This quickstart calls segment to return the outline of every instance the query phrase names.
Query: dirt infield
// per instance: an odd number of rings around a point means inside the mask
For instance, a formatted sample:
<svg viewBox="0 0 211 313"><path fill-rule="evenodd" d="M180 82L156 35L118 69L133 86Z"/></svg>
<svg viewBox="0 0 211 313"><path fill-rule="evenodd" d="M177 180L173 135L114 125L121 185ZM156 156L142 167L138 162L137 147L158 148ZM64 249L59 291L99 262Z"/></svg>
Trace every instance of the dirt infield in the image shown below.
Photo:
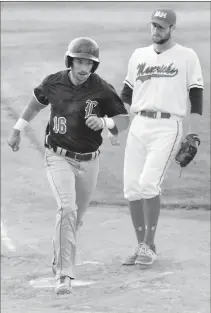
<svg viewBox="0 0 211 313"><path fill-rule="evenodd" d="M45 221L45 227L40 226L40 217L35 211L27 214L23 217L21 224L15 225L15 217L11 219L7 229L8 235L13 239L13 243L16 248L16 252L8 252L7 247L2 246L4 255L1 259L2 283L2 313L26 313L30 312L49 313L68 312L101 313L105 312L114 313L153 313L158 312L179 313L209 313L210 281L209 268L210 264L209 243L208 237L210 224L209 220L210 216L209 211L163 211L158 229L157 243L158 259L151 269L147 269L136 266L128 267L121 266L121 261L127 254L132 252L135 244L135 240L127 208L111 207L90 207L84 220L84 225L81 229L78 238L77 280L94 281L93 285L82 287L74 287L72 296L60 297L54 295L54 288L34 288L29 281L52 277L51 268L51 238L54 222L54 212L49 213L48 209L42 212L42 221ZM30 228L29 216L33 221L33 228Z"/></svg>

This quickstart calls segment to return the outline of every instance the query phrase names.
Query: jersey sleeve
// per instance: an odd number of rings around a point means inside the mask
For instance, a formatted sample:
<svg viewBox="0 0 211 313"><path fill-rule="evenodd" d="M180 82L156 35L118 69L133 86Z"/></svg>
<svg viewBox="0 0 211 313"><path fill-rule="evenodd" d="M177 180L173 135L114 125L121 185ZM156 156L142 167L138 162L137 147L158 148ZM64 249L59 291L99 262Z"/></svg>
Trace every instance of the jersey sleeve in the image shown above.
<svg viewBox="0 0 211 313"><path fill-rule="evenodd" d="M33 94L37 101L41 104L45 106L47 106L49 103L49 101L46 94L46 89L50 79L52 75L47 76L44 80L43 80L41 84L34 88Z"/></svg>
<svg viewBox="0 0 211 313"><path fill-rule="evenodd" d="M135 51L130 58L128 64L127 74L125 78L123 83L125 84L133 90L134 84L135 83L134 80L135 74L134 76L135 72L134 74L135 66L135 61L134 63L135 57L136 51Z"/></svg>
<svg viewBox="0 0 211 313"><path fill-rule="evenodd" d="M199 59L196 53L191 49L191 53L190 53L188 61L187 74L188 90L190 90L192 88L204 88L203 82L203 78L202 71Z"/></svg>
<svg viewBox="0 0 211 313"><path fill-rule="evenodd" d="M122 89L121 94L120 96L123 102L128 104L129 105L133 104L132 103L132 100L133 90L126 84L125 83Z"/></svg>
<svg viewBox="0 0 211 313"><path fill-rule="evenodd" d="M105 92L105 97L102 99L102 103L101 110L103 116L107 115L108 117L112 117L118 115L126 115L128 114L123 102L117 93L112 85L108 85L107 89Z"/></svg>

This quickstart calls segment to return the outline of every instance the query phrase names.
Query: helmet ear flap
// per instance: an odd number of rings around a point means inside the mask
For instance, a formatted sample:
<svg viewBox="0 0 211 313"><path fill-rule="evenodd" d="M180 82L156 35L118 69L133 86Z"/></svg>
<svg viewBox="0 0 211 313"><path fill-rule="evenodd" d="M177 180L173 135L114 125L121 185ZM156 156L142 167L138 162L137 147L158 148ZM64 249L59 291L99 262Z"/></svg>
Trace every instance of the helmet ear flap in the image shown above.
<svg viewBox="0 0 211 313"><path fill-rule="evenodd" d="M94 73L98 67L99 65L99 63L94 61L93 60L93 64L92 68L91 73Z"/></svg>
<svg viewBox="0 0 211 313"><path fill-rule="evenodd" d="M72 64L72 59L69 55L65 55L65 66L68 68L70 68Z"/></svg>

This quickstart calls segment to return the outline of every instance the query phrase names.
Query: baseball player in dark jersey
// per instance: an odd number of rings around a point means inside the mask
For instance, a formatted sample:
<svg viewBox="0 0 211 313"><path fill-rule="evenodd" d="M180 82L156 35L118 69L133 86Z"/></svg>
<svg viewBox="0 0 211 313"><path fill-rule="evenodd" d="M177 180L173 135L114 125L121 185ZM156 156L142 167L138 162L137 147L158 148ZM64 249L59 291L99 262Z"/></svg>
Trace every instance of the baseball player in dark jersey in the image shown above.
<svg viewBox="0 0 211 313"><path fill-rule="evenodd" d="M73 40L69 45L65 57L65 63L67 70L57 72L46 77L39 86L35 87L33 98L21 115L13 129L8 142L14 151L18 151L21 138L20 133L25 127L37 114L41 110L50 104L51 108L45 136L45 167L49 181L58 205L56 215L55 236L53 241L54 255L52 268L56 278L56 294L66 294L71 292L71 279L75 279L76 231L82 223L83 216L90 202L92 193L96 186L99 169L99 148L102 143L101 131L106 126L114 137L129 126L129 117L122 101L112 86L94 73L99 65L99 48L96 42L89 38L81 37Z"/></svg>

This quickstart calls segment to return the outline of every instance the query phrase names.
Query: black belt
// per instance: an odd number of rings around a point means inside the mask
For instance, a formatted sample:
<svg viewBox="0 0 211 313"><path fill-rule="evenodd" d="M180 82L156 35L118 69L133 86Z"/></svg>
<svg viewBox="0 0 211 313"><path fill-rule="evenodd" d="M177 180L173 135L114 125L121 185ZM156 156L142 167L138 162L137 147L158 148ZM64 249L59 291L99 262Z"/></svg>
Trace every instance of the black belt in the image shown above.
<svg viewBox="0 0 211 313"><path fill-rule="evenodd" d="M142 111L135 113L138 115L144 116L152 118L165 118L169 119L171 116L171 114L169 113L162 112L150 111L142 110Z"/></svg>
<svg viewBox="0 0 211 313"><path fill-rule="evenodd" d="M86 153L79 153L67 150L62 148L58 146L53 146L55 147L50 146L52 147L54 152L60 155L65 156L66 156L73 159L77 161L89 161L96 158L100 153L100 151L98 150L94 152Z"/></svg>

